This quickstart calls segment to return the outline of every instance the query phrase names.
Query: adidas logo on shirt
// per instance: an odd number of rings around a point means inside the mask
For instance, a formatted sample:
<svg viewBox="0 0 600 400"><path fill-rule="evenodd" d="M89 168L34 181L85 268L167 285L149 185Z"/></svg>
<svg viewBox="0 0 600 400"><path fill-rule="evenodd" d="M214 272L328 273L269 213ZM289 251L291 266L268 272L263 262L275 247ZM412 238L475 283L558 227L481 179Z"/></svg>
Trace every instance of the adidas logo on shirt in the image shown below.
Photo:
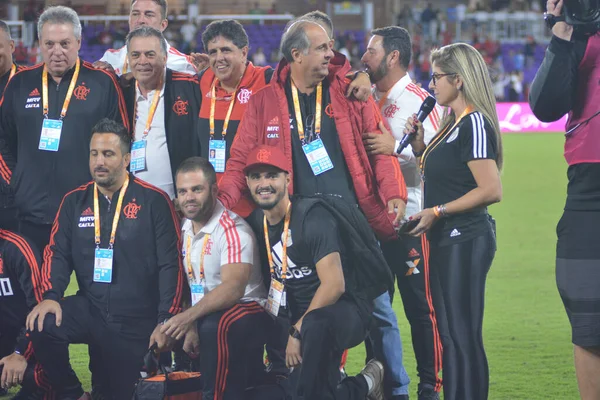
<svg viewBox="0 0 600 400"><path fill-rule="evenodd" d="M457 229L453 229L450 234L450 237L456 237L461 235L461 234Z"/></svg>
<svg viewBox="0 0 600 400"><path fill-rule="evenodd" d="M414 258L419 257L419 253L418 252L415 248L412 248L409 253L408 256L410 258Z"/></svg>

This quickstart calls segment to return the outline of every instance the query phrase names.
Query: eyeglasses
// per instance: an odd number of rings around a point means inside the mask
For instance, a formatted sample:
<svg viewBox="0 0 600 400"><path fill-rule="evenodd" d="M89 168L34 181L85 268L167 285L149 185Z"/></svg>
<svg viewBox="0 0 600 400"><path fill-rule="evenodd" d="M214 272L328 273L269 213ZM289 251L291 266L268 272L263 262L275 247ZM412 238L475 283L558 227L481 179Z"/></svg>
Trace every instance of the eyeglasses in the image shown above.
<svg viewBox="0 0 600 400"><path fill-rule="evenodd" d="M434 85L436 85L438 80L443 77L446 76L457 75L456 73L452 73L438 74L434 73L432 74L431 75L431 80L432 80Z"/></svg>

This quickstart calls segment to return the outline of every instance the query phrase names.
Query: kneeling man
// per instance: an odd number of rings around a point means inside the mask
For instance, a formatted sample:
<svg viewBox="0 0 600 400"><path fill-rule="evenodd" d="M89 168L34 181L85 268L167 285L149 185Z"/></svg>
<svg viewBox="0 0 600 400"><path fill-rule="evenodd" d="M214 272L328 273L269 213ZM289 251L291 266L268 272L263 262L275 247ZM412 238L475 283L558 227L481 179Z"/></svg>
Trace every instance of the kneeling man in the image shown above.
<svg viewBox="0 0 600 400"><path fill-rule="evenodd" d="M204 378L203 399L243 399L245 389L255 383L251 374L263 372L262 360L267 330L273 321L263 309L266 299L266 288L263 284L256 241L251 229L241 217L226 209L217 198L216 172L209 161L199 157L193 157L184 161L179 167L176 174L176 191L180 207L185 217L183 228L183 244L184 262L190 286L192 307L165 323L162 332L178 340L185 337L184 350L189 353L200 353L200 371Z"/></svg>

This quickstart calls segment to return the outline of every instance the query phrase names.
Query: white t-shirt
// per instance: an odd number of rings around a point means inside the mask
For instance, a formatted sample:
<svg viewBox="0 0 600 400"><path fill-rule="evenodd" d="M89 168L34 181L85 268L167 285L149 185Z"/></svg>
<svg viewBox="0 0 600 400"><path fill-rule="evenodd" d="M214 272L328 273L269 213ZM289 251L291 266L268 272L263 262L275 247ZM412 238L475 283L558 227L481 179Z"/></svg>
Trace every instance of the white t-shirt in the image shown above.
<svg viewBox="0 0 600 400"><path fill-rule="evenodd" d="M429 93L413 83L408 73L396 83L389 92L384 104L380 105L382 114L390 126L392 134L396 140L395 149L398 148L400 139L404 136L403 132L406 122L411 115L418 113L420 106ZM402 152L398 158L407 188L408 198L406 212L406 217L416 214L422 210L421 180L416 158L409 144ZM425 144L429 143L437 132L442 114L442 109L437 104L423 124L424 128ZM374 98L378 103L385 94L377 91L374 86L373 91Z"/></svg>
<svg viewBox="0 0 600 400"><path fill-rule="evenodd" d="M187 272L190 260L195 278L199 277L201 255L205 236L210 235L208 239L204 259L204 267L205 283L204 294L208 293L222 283L221 276L221 269L224 264L245 263L251 264L251 274L243 296L239 301L243 302L256 301L262 306L266 304L267 292L262 279L260 256L256 239L251 228L243 218L232 212L225 209L221 202L217 201L213 214L207 223L198 233L194 235L191 220L186 219L182 229L184 264Z"/></svg>
<svg viewBox="0 0 600 400"><path fill-rule="evenodd" d="M165 125L164 100L164 83L163 83L158 104L150 126L151 126L149 133L146 138L146 169L142 171L134 172L135 176L159 188L167 193L172 200L175 196L175 192L169 153L167 145ZM142 140L151 105L156 91L150 91L145 99L142 95L136 85L136 97L137 107L135 119L134 141Z"/></svg>
<svg viewBox="0 0 600 400"><path fill-rule="evenodd" d="M176 71L193 75L197 74L198 72L189 57L172 47L167 42L167 68ZM126 60L127 52L126 46L124 46L119 49L110 49L106 51L100 61L104 61L110 64L113 68L118 76L130 71L129 65L126 72L122 70Z"/></svg>

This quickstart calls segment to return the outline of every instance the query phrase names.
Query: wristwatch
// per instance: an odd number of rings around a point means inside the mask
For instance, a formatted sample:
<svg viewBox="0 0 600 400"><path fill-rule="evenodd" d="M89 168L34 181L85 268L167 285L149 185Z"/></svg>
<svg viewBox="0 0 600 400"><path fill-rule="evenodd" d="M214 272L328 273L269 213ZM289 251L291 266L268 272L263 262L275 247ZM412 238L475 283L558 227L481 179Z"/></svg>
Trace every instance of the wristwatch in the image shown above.
<svg viewBox="0 0 600 400"><path fill-rule="evenodd" d="M289 335L293 338L299 340L301 340L301 335L294 325L292 325L289 330Z"/></svg>
<svg viewBox="0 0 600 400"><path fill-rule="evenodd" d="M566 21L564 15L556 16L552 14L546 12L545 14L544 12L544 20L548 29L552 29L554 25L558 22L562 22Z"/></svg>

